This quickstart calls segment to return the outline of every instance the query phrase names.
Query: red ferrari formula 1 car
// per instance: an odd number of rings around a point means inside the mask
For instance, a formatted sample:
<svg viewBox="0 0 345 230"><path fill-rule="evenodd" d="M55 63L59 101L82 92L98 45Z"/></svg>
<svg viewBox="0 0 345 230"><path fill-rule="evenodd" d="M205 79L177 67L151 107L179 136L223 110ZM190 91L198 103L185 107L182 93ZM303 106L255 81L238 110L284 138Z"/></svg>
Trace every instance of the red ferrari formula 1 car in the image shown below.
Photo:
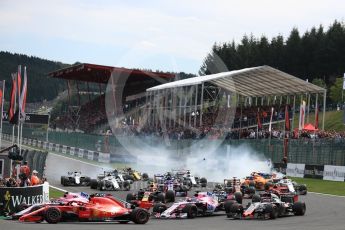
<svg viewBox="0 0 345 230"><path fill-rule="evenodd" d="M91 195L88 202L76 201L72 201L65 204L53 204L47 205L35 211L29 213L20 217L18 221L27 222L41 222L45 220L49 223L56 223L64 221L113 221L123 223L127 223L131 221L137 224L145 224L149 219L150 214L145 209L137 208L123 201L116 199L110 195L97 194L95 195Z"/></svg>
<svg viewBox="0 0 345 230"><path fill-rule="evenodd" d="M85 193L81 192L82 193L72 193L66 192L63 197L58 198L56 199L52 199L50 203L42 204L26 205L28 204L23 203L16 207L15 213L12 214L9 218L9 219L13 220L17 220L22 216L30 213L42 208L42 207L53 204L66 204L69 202L75 201L78 202L78 201L86 203L89 201L89 195Z"/></svg>

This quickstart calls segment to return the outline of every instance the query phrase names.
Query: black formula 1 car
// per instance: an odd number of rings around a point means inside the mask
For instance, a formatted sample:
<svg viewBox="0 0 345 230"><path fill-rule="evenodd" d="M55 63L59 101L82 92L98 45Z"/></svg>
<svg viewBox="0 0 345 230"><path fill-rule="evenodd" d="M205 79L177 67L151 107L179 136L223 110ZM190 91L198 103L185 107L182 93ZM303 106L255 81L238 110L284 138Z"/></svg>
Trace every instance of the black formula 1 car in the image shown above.
<svg viewBox="0 0 345 230"><path fill-rule="evenodd" d="M248 205L244 208L242 205L232 201L228 201L224 204L227 217L237 219L277 219L275 218L293 214L294 215L304 215L306 210L306 206L304 202L296 201L296 196L288 196L279 198L277 195L270 193L265 193L260 195L254 195L252 199L252 203L248 203Z"/></svg>

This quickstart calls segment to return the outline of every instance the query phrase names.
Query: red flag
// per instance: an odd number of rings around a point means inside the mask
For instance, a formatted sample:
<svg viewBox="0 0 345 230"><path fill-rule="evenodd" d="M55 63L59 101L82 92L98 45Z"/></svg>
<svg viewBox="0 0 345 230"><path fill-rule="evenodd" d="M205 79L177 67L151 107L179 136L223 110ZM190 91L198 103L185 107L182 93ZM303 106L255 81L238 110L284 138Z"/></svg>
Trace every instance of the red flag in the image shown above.
<svg viewBox="0 0 345 230"><path fill-rule="evenodd" d="M17 88L16 74L12 74L12 86L10 94L10 102L8 116L9 114L9 120L12 124L14 116L15 112L15 103Z"/></svg>
<svg viewBox="0 0 345 230"><path fill-rule="evenodd" d="M24 67L24 79L23 88L22 92L20 96L19 103L21 111L22 116L24 117L25 111L26 100L27 92L27 76L26 67Z"/></svg>
<svg viewBox="0 0 345 230"><path fill-rule="evenodd" d="M318 115L319 117L319 111L318 106L316 103L315 114L315 125L314 125L316 130L317 128L318 130L319 119Z"/></svg>
<svg viewBox="0 0 345 230"><path fill-rule="evenodd" d="M290 121L289 116L288 105L286 105L285 108L285 131L290 131Z"/></svg>
<svg viewBox="0 0 345 230"><path fill-rule="evenodd" d="M257 117L257 121L258 129L262 129L262 125L260 115L260 110L258 107Z"/></svg>
<svg viewBox="0 0 345 230"><path fill-rule="evenodd" d="M18 101L20 100L21 90L21 67L19 64L18 68L17 77L17 81L18 97ZM20 106L20 103L19 104Z"/></svg>

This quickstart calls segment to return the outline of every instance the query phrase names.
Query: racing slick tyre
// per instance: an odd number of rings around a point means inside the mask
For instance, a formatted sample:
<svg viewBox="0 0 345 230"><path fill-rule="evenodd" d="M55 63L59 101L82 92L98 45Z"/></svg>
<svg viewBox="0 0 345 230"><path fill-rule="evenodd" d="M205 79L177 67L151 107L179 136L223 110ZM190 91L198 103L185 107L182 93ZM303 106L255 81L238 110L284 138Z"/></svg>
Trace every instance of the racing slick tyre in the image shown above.
<svg viewBox="0 0 345 230"><path fill-rule="evenodd" d="M91 178L89 177L85 177L83 181L82 182L83 184L84 182L86 186L90 186L91 180Z"/></svg>
<svg viewBox="0 0 345 230"><path fill-rule="evenodd" d="M187 218L192 219L196 217L197 215L197 209L195 205L188 204L182 209L182 213L187 213Z"/></svg>
<svg viewBox="0 0 345 230"><path fill-rule="evenodd" d="M192 188L192 184L191 180L187 180L189 179L185 180L184 179L183 184L188 190L189 192Z"/></svg>
<svg viewBox="0 0 345 230"><path fill-rule="evenodd" d="M98 185L98 181L96 179L92 179L90 182L90 188L93 189L97 189Z"/></svg>
<svg viewBox="0 0 345 230"><path fill-rule="evenodd" d="M159 203L158 203L154 205L153 208L153 213L157 213L161 214L162 213L167 209L166 205Z"/></svg>
<svg viewBox="0 0 345 230"><path fill-rule="evenodd" d="M158 193L156 197L155 202L160 202L165 203L165 197L163 193Z"/></svg>
<svg viewBox="0 0 345 230"><path fill-rule="evenodd" d="M306 206L305 203L301 202L297 201L299 202L294 203L292 207L294 215L301 216L303 216L304 215L306 210Z"/></svg>
<svg viewBox="0 0 345 230"><path fill-rule="evenodd" d="M302 184L303 185L299 185L298 189L299 195L306 195L307 193L307 189L306 185Z"/></svg>
<svg viewBox="0 0 345 230"><path fill-rule="evenodd" d="M62 216L61 212L58 208L54 207L49 207L45 212L45 220L50 224L54 224L60 221Z"/></svg>
<svg viewBox="0 0 345 230"><path fill-rule="evenodd" d="M230 209L230 213L226 215L229 217L238 218L240 218L242 215L243 211L243 207L242 205L237 203L233 203L233 204Z"/></svg>
<svg viewBox="0 0 345 230"><path fill-rule="evenodd" d="M249 196L254 196L256 191L255 188L256 187L251 186L247 188L247 194L251 195Z"/></svg>
<svg viewBox="0 0 345 230"><path fill-rule="evenodd" d="M165 195L165 201L168 202L175 202L175 192L171 190L168 190Z"/></svg>
<svg viewBox="0 0 345 230"><path fill-rule="evenodd" d="M61 185L65 186L69 185L68 184L69 179L65 176L61 176Z"/></svg>
<svg viewBox="0 0 345 230"><path fill-rule="evenodd" d="M148 181L149 177L147 173L143 173L142 176L143 181Z"/></svg>
<svg viewBox="0 0 345 230"><path fill-rule="evenodd" d="M130 203L134 200L136 200L135 196L131 193L128 193L126 197L126 202Z"/></svg>
<svg viewBox="0 0 345 230"><path fill-rule="evenodd" d="M235 192L234 195L234 197L237 203L242 204L243 197L241 192Z"/></svg>
<svg viewBox="0 0 345 230"><path fill-rule="evenodd" d="M131 220L136 224L146 224L148 222L150 215L145 209L137 208L136 208L132 211L131 216Z"/></svg>
<svg viewBox="0 0 345 230"><path fill-rule="evenodd" d="M124 181L123 184L123 188L125 191L129 191L131 187L129 182L128 181Z"/></svg>
<svg viewBox="0 0 345 230"><path fill-rule="evenodd" d="M224 209L226 213L228 218L232 217L231 213L231 209L232 205L236 202L233 200L229 200L225 201L224 205Z"/></svg>
<svg viewBox="0 0 345 230"><path fill-rule="evenodd" d="M272 183L271 182L267 182L264 186L265 191L266 190L269 190L272 185Z"/></svg>
<svg viewBox="0 0 345 230"><path fill-rule="evenodd" d="M207 185L207 179L203 177L199 179L201 180L200 181L201 187L206 187Z"/></svg>
<svg viewBox="0 0 345 230"><path fill-rule="evenodd" d="M275 219L277 218L279 213L278 212L277 208L271 204L268 204L266 205L264 210L266 214L269 214L270 219Z"/></svg>
<svg viewBox="0 0 345 230"><path fill-rule="evenodd" d="M260 202L261 200L261 199L260 195L254 194L252 198L252 202L255 203L256 202Z"/></svg>

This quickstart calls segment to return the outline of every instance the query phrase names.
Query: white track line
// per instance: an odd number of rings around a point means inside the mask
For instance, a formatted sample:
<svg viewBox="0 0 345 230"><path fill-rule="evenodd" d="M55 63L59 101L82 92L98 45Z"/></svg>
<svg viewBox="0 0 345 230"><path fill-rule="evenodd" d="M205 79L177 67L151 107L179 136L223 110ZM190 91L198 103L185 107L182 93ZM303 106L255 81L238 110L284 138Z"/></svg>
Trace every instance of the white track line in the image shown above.
<svg viewBox="0 0 345 230"><path fill-rule="evenodd" d="M313 194L327 196L334 197L345 198L345 196L336 195L323 193L311 192L308 191L308 193L312 193Z"/></svg>
<svg viewBox="0 0 345 230"><path fill-rule="evenodd" d="M50 185L48 185L52 188L58 190L62 192L68 192L68 191L54 186Z"/></svg>

